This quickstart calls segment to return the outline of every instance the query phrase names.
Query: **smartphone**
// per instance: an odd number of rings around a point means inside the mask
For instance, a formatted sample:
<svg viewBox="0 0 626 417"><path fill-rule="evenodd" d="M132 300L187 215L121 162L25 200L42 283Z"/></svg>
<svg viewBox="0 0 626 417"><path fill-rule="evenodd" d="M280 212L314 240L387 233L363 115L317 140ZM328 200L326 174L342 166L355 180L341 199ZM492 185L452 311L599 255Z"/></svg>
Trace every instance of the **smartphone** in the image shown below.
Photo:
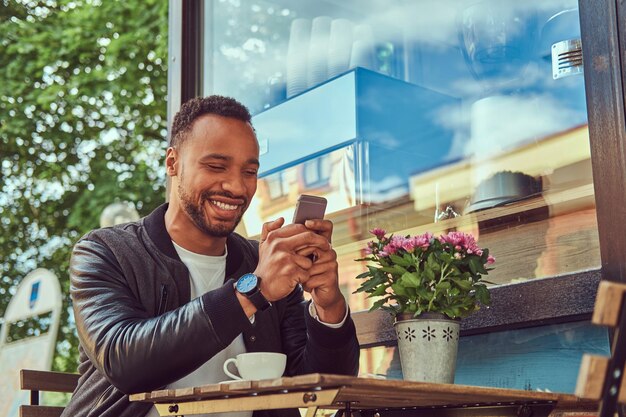
<svg viewBox="0 0 626 417"><path fill-rule="evenodd" d="M325 210L327 205L327 200L323 197L301 194L298 199L293 219L293 223L304 224L306 220L313 219L324 219Z"/></svg>

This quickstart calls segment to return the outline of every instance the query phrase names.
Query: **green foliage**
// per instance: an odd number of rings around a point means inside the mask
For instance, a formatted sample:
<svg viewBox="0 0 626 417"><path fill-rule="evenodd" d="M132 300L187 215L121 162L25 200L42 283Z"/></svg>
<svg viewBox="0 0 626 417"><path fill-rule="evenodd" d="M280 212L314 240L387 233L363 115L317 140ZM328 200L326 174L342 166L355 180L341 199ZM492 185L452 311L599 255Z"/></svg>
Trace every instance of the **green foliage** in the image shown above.
<svg viewBox="0 0 626 417"><path fill-rule="evenodd" d="M481 275L486 275L490 269L484 266L495 261L487 249L479 248L472 235L455 232L435 238L429 233L414 237L408 236L404 237L386 236L383 230L375 229L371 232L376 235L377 239L368 243L368 250L372 255L356 261L369 261L368 270L355 278L364 280L354 293L367 293L369 298L380 297L371 307L370 311L381 308L395 315L411 313L415 316L428 312L442 313L453 319L465 317L477 310L481 304L490 305L490 294Z"/></svg>
<svg viewBox="0 0 626 417"><path fill-rule="evenodd" d="M15 287L26 274L37 267L49 268L57 274L66 297L53 368L62 371L76 371L78 342L71 314L68 267L72 244L84 233L99 226L99 216L104 207L117 200L132 201L141 214L146 214L164 200L164 177L160 165L166 144L167 55L167 0L137 0L50 0L30 1L0 0L0 138L2 162L0 168L0 269L0 316L3 315Z"/></svg>

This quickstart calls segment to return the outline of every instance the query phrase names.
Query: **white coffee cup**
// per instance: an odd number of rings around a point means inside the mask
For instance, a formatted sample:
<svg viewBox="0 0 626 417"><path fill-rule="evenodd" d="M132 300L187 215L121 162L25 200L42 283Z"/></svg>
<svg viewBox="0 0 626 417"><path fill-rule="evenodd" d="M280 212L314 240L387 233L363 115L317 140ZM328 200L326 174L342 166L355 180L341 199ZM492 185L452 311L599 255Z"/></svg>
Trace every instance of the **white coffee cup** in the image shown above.
<svg viewBox="0 0 626 417"><path fill-rule="evenodd" d="M225 361L223 367L225 374L234 379L239 380L251 380L272 379L281 377L285 371L286 361L286 355L281 353L267 352L253 352L249 353L243 353L236 356L236 358L230 358ZM229 363L234 363L240 376L231 373L228 369Z"/></svg>

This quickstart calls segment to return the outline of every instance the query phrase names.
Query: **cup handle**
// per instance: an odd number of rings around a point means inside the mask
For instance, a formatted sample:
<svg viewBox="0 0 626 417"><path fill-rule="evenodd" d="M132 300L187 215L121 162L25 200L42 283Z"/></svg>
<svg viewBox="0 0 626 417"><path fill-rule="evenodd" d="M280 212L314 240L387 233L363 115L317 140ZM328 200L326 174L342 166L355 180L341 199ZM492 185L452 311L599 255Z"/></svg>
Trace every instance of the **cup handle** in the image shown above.
<svg viewBox="0 0 626 417"><path fill-rule="evenodd" d="M228 370L228 366L230 363L234 363L237 369L237 365L236 358L229 358L224 362L223 367L223 371L224 371L226 375L236 380L242 380L242 378L232 373Z"/></svg>

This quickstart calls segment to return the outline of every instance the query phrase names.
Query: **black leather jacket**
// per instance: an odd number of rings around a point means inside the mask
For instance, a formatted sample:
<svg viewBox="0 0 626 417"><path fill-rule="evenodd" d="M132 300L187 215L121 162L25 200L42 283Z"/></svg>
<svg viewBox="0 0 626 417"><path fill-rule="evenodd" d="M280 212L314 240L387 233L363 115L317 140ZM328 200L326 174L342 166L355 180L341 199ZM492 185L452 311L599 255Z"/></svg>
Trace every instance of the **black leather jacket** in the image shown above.
<svg viewBox="0 0 626 417"><path fill-rule="evenodd" d="M286 353L288 358L286 376L315 372L357 374L359 349L353 321L349 318L341 329L329 328L312 319L306 311L307 307L299 288L264 312L256 314L254 326L250 324L239 303L233 290L234 279L255 269L259 257L256 244L236 234L229 235L225 285L191 301L189 272L176 253L165 227L164 216L168 205L163 205L141 221L116 227L95 230L85 236L75 245L70 264L71 294L80 343L80 380L69 404L62 415L76 417L90 416L141 417L149 411L151 405L146 403L129 403L127 394L158 389L187 375L230 344L242 332L247 351L272 351ZM298 416L297 410L276 410L271 412L258 412L254 415Z"/></svg>

